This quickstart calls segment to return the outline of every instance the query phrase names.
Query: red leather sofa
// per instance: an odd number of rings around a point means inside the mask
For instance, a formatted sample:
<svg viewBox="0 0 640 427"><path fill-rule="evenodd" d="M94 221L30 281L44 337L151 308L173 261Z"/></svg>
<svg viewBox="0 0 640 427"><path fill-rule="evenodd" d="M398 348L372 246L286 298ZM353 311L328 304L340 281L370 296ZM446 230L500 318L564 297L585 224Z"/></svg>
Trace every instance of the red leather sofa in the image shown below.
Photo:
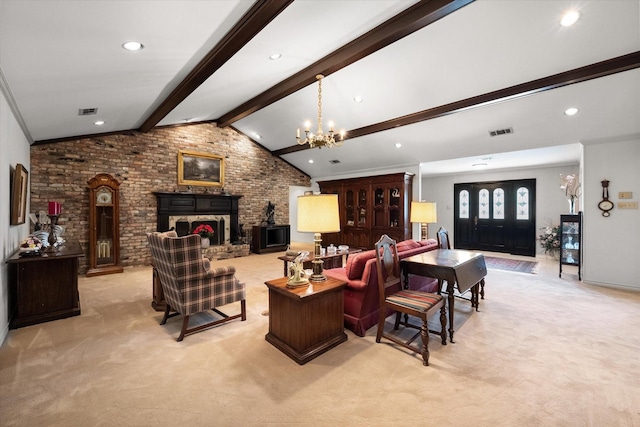
<svg viewBox="0 0 640 427"><path fill-rule="evenodd" d="M345 267L324 270L325 275L345 281L347 285L344 289L344 320L345 326L359 336L364 336L367 330L378 323L379 301L375 250L369 250L349 256ZM413 255L437 249L438 245L434 238L422 241L406 240L398 243L397 247L400 260ZM436 279L410 275L409 280L409 288L416 290L421 290L427 292L437 292L438 285Z"/></svg>

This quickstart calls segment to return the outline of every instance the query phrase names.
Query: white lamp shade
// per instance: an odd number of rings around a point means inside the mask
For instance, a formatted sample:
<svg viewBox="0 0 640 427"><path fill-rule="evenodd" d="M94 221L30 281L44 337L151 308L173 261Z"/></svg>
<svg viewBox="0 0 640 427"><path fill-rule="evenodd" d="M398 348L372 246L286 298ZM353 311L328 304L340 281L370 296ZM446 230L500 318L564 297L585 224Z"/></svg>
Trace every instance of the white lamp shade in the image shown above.
<svg viewBox="0 0 640 427"><path fill-rule="evenodd" d="M415 223L433 223L437 222L437 203L433 202L411 202L411 207L410 222Z"/></svg>
<svg viewBox="0 0 640 427"><path fill-rule="evenodd" d="M318 195L306 195L298 197L297 214L297 232L327 233L340 232L340 226L338 196L334 194L320 194Z"/></svg>

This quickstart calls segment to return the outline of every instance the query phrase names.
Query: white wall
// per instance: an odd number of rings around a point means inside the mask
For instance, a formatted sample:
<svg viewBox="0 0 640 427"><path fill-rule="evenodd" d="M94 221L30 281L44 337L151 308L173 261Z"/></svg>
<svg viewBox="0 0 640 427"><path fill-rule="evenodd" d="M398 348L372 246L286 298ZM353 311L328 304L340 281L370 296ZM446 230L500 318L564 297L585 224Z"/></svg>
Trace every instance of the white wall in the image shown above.
<svg viewBox="0 0 640 427"><path fill-rule="evenodd" d="M557 167L529 169L523 169L504 171L491 171L475 173L432 177L424 177L422 181L422 192L421 199L437 203L438 215L438 222L434 224L429 224L429 237L434 238L437 230L442 227L448 230L452 241L454 241L454 183L484 182L523 179L536 179L536 235L542 233L540 229L549 225L558 225L561 213L568 213L569 207L568 200L560 187L561 181L559 176L579 172L579 164ZM537 252L543 254L544 250L537 244ZM580 209L582 199L580 199L576 209Z"/></svg>
<svg viewBox="0 0 640 427"><path fill-rule="evenodd" d="M619 192L633 192L633 197L630 201L640 202L640 135L635 135L625 140L586 142L584 150L584 181L586 190L583 195L584 211L583 259L584 263L583 280L588 283L636 289L640 290L640 209L618 209ZM608 217L603 217L596 204L603 198L601 181L605 179L609 180L609 198L616 205Z"/></svg>
<svg viewBox="0 0 640 427"><path fill-rule="evenodd" d="M17 164L22 164L30 173L30 148L29 143L9 106L5 93L5 85L0 83L0 207L0 249L2 256L2 262L0 266L0 343L4 342L8 332L8 268L6 261L17 249L21 240L29 235L29 225L28 220L22 225L10 226L10 209L11 205L10 190L11 175ZM27 200L27 212L30 212L30 196Z"/></svg>

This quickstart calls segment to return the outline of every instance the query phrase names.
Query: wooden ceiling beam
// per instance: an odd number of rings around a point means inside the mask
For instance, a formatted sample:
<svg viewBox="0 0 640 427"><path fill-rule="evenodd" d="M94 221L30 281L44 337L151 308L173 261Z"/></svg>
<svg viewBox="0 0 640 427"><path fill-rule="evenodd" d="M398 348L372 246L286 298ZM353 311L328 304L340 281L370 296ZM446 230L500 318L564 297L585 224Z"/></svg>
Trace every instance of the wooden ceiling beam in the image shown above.
<svg viewBox="0 0 640 427"><path fill-rule="evenodd" d="M346 132L345 140L351 139L416 123L483 106L494 103L536 94L546 91L634 69L640 68L640 51L632 53L535 80L443 105L352 130ZM296 145L273 151L274 155L279 156L304 150L309 149L309 144Z"/></svg>
<svg viewBox="0 0 640 427"><path fill-rule="evenodd" d="M138 130L142 132L147 132L155 126L203 83L284 10L291 4L294 0L257 0L253 5L234 26L171 93L150 115L144 122Z"/></svg>
<svg viewBox="0 0 640 427"><path fill-rule="evenodd" d="M321 74L327 76L423 28L474 1L475 0L422 0L409 8L304 69L220 117L216 121L219 127L225 127L307 86L316 82L316 75Z"/></svg>

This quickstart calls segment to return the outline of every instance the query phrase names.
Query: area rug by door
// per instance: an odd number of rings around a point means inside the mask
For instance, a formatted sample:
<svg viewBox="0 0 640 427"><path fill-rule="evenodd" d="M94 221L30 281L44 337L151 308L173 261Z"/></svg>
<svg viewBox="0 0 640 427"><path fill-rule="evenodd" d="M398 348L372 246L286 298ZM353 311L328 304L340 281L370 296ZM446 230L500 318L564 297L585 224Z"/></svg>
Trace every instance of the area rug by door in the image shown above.
<svg viewBox="0 0 640 427"><path fill-rule="evenodd" d="M488 269L494 269L527 273L535 274L536 272L537 262L517 260L515 259L510 259L485 256L486 265Z"/></svg>

